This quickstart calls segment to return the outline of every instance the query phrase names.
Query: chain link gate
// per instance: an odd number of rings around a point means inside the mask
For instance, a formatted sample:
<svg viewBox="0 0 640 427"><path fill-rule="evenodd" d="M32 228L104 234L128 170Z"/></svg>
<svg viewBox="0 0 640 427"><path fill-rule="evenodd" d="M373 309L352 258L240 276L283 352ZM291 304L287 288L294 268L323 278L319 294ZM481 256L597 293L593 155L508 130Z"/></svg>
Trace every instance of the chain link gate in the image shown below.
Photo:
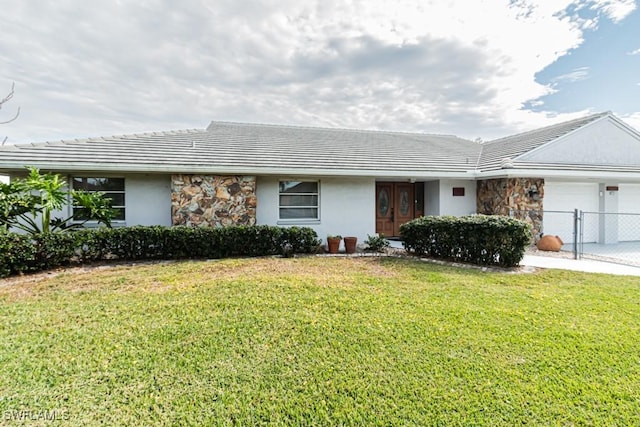
<svg viewBox="0 0 640 427"><path fill-rule="evenodd" d="M539 231L538 235L533 237L538 238L545 234L559 236L563 241L562 251L571 251L576 259L578 258L579 238L579 217L577 209L573 211L525 210L520 210L510 209L509 216L524 220L533 224L536 220L539 221L538 227Z"/></svg>
<svg viewBox="0 0 640 427"><path fill-rule="evenodd" d="M580 225L578 257L593 259L640 267L640 214L634 213L613 213L578 211Z"/></svg>
<svg viewBox="0 0 640 427"><path fill-rule="evenodd" d="M571 211L554 211L518 210L510 209L509 216L521 219L531 223L537 219L541 220L539 226L540 232L538 237L544 234L559 236L565 242L561 250L572 253L574 259L584 258L635 266L640 266L640 214L634 213L609 213L582 211L578 209Z"/></svg>

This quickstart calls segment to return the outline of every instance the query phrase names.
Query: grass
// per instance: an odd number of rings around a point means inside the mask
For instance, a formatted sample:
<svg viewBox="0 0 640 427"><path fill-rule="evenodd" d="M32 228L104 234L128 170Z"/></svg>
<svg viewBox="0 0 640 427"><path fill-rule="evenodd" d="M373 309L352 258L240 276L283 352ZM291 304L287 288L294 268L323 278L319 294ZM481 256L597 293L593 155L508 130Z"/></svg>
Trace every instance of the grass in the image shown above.
<svg viewBox="0 0 640 427"><path fill-rule="evenodd" d="M291 259L251 259L124 266L78 274L65 273L36 281L0 282L0 424L45 424L57 416L56 425L314 425L639 425L640 419L640 282L638 278L551 271L528 274L490 273L399 259L310 257Z"/></svg>

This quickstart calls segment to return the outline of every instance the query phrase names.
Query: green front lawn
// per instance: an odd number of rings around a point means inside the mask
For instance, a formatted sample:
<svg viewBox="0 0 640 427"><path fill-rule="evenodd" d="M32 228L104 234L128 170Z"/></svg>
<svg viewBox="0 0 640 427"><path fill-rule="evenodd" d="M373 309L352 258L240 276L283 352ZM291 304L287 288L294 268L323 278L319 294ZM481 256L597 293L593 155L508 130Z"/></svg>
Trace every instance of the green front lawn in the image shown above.
<svg viewBox="0 0 640 427"><path fill-rule="evenodd" d="M0 282L0 424L47 424L46 416L58 418L54 425L339 425L640 425L640 278L549 271L530 274L489 273L402 259L308 257L292 259L270 258L160 264L111 268L79 274L66 273L37 281Z"/></svg>

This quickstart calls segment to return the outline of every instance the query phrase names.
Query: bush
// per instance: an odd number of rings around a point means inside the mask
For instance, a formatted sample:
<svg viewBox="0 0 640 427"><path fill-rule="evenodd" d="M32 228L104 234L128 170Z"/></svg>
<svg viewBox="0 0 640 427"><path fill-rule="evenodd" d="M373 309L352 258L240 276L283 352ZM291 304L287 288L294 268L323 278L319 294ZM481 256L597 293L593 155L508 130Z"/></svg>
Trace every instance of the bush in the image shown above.
<svg viewBox="0 0 640 427"><path fill-rule="evenodd" d="M321 242L318 240L316 232L311 228L307 227L294 227L282 228L282 235L279 243L283 256L288 251L295 253L317 253Z"/></svg>
<svg viewBox="0 0 640 427"><path fill-rule="evenodd" d="M314 253L320 243L314 230L309 228L294 227L286 228L271 226L236 226L220 228L173 227L153 226L137 226L117 229L104 228L79 230L71 233L52 233L29 236L12 233L0 233L0 278L15 274L44 270L74 263L92 262L115 259L127 261L135 260L217 258L240 256L290 255L294 253Z"/></svg>
<svg viewBox="0 0 640 427"><path fill-rule="evenodd" d="M384 234L379 234L377 235L367 235L367 239L364 243L367 245L366 250L376 252L384 252L385 249L390 246L389 241L385 238Z"/></svg>
<svg viewBox="0 0 640 427"><path fill-rule="evenodd" d="M30 237L11 233L0 233L0 277L5 277L10 275L29 271L28 266L35 260L36 247Z"/></svg>
<svg viewBox="0 0 640 427"><path fill-rule="evenodd" d="M400 227L400 232L406 250L414 253L447 260L466 262L481 265L495 265L503 267L517 266L524 254L526 247L530 244L532 236L530 224L510 217L498 216L472 215L464 217L440 216L429 216L416 219L405 224Z"/></svg>

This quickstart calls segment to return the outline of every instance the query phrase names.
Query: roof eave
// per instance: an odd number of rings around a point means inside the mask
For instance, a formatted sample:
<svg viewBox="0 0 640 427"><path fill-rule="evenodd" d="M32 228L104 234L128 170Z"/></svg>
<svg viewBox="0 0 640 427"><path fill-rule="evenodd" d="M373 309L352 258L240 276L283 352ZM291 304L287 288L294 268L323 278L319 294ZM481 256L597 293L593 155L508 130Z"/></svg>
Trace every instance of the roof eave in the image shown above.
<svg viewBox="0 0 640 427"><path fill-rule="evenodd" d="M448 178L471 179L475 178L476 172L472 170L433 170L429 171L409 170L350 169L340 168L319 168L267 167L227 166L219 167L208 165L204 166L184 165L120 164L104 163L80 163L76 162L63 164L56 162L33 162L25 166L60 172L78 172L134 174L139 173L170 174L190 174L194 173L228 175L253 175L304 176L383 177L402 179L429 179ZM5 163L0 172L8 173L24 171L25 165L17 163Z"/></svg>
<svg viewBox="0 0 640 427"><path fill-rule="evenodd" d="M611 180L616 181L627 181L640 182L640 169L637 171L605 171L583 170L564 170L540 168L531 169L527 168L521 169L504 169L481 172L477 174L477 179L514 178L527 178L536 177L566 179L578 179L592 181L594 180L601 181Z"/></svg>

